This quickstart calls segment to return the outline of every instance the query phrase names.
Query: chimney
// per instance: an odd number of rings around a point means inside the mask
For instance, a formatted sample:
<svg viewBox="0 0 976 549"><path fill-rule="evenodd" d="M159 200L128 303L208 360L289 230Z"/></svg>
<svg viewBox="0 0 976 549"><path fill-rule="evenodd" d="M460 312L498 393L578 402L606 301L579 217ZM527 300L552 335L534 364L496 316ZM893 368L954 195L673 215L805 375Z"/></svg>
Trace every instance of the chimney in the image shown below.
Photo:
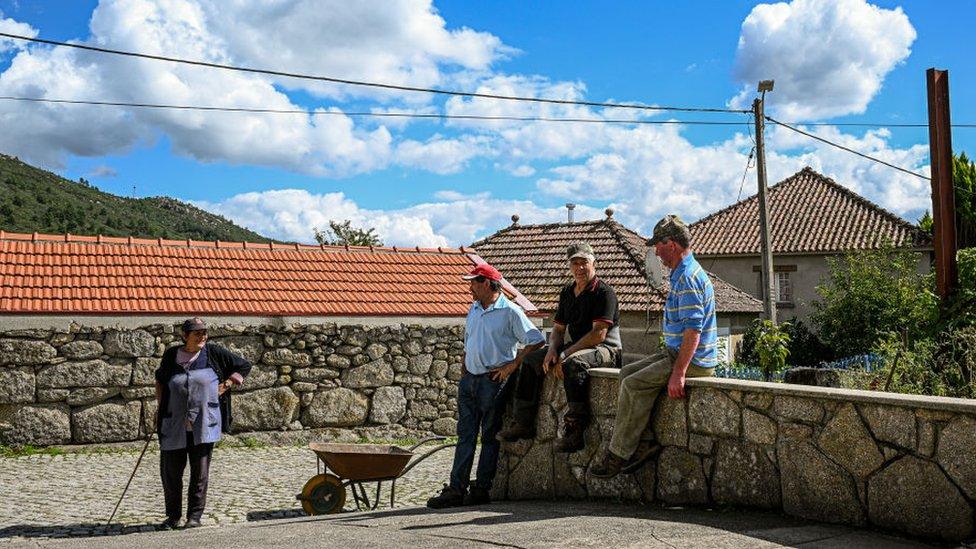
<svg viewBox="0 0 976 549"><path fill-rule="evenodd" d="M568 211L568 223L571 224L574 222L574 210L576 206L576 204L572 203L568 203L567 202L566 207Z"/></svg>

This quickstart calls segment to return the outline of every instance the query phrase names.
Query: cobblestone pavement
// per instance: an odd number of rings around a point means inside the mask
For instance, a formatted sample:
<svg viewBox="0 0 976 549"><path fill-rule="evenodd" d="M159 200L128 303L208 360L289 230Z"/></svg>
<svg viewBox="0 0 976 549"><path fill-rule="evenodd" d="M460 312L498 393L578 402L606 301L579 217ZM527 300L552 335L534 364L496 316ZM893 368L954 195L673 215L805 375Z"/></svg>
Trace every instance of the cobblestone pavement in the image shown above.
<svg viewBox="0 0 976 549"><path fill-rule="evenodd" d="M105 533L104 523L110 515L138 458L138 452L109 453L71 453L63 455L36 455L13 458L0 458L0 542L33 538L82 536ZM304 515L295 497L308 479L316 474L316 456L306 447L263 447L259 448L219 448L214 451L207 505L203 523L212 525L300 516ZM157 451L150 450L146 454L117 514L112 528L124 532L153 530L164 518ZM438 492L448 477L453 457L453 447L433 454L396 482L396 506L423 505L426 499ZM353 498L347 489L346 510L356 510ZM384 483L381 498L389 505L389 483ZM375 496L375 483L369 483L369 498Z"/></svg>

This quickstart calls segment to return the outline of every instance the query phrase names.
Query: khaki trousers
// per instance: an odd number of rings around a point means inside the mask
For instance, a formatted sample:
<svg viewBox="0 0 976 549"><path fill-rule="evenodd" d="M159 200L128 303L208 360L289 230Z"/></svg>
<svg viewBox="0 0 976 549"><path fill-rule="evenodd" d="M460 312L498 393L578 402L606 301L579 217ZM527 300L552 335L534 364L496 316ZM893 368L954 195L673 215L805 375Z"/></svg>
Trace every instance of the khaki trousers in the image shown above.
<svg viewBox="0 0 976 549"><path fill-rule="evenodd" d="M658 394L667 386L678 350L668 349L622 367L620 373L620 382L614 429L609 449L614 454L624 459L629 458L639 445L641 436L646 428ZM700 367L690 363L685 378L712 376L714 369Z"/></svg>

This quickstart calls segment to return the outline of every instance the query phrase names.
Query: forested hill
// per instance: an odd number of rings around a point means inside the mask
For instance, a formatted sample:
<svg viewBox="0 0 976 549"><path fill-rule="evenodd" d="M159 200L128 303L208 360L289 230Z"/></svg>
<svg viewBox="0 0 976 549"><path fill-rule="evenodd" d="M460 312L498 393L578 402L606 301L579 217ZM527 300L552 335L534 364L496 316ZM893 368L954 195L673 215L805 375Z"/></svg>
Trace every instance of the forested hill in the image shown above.
<svg viewBox="0 0 976 549"><path fill-rule="evenodd" d="M75 182L22 162L16 158L0 154L0 229L11 232L122 236L153 238L263 242L270 240L258 234L238 226L221 216L207 212L189 204L168 197L126 198L103 192L93 187L83 179Z"/></svg>

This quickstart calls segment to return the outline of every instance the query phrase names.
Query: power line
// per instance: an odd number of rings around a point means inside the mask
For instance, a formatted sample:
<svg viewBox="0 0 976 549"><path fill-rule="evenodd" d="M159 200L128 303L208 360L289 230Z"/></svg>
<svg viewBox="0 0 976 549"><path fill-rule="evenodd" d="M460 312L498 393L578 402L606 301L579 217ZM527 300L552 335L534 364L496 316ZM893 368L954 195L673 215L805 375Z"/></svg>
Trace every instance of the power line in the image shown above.
<svg viewBox="0 0 976 549"><path fill-rule="evenodd" d="M864 158L884 165L910 175L930 181L930 177L925 176L869 155L860 152L840 144L831 141L774 119L768 116L762 117L768 121L808 137Z"/></svg>
<svg viewBox="0 0 976 549"><path fill-rule="evenodd" d="M798 122L789 122L784 124L788 124L810 126L825 126L848 127L866 127L889 128L928 128L930 124L924 123L898 123L894 124L874 123L864 122L866 123L836 123L820 122L816 123ZM956 128L976 128L976 124L963 123L961 124L952 124L951 127Z"/></svg>
<svg viewBox="0 0 976 549"><path fill-rule="evenodd" d="M464 97L551 104L658 111L704 112L719 113L745 113L749 110L693 107L651 106L618 103L583 101L513 96L418 87L338 78L230 65L158 55L147 54L44 39L0 32L0 37L31 42L123 56L162 61L241 72L325 82L390 90L427 93Z"/></svg>
<svg viewBox="0 0 976 549"><path fill-rule="evenodd" d="M624 124L659 125L697 125L738 126L741 122L693 120L650 120L529 117L494 115L475 115L428 113L390 112L353 112L298 109L279 109L186 105L109 101L72 100L64 99L9 96L0 96L1 100L56 104L128 107L136 108L245 113L270 114L300 114L312 116L327 115L340 115L362 117L435 119L453 120L512 121Z"/></svg>

